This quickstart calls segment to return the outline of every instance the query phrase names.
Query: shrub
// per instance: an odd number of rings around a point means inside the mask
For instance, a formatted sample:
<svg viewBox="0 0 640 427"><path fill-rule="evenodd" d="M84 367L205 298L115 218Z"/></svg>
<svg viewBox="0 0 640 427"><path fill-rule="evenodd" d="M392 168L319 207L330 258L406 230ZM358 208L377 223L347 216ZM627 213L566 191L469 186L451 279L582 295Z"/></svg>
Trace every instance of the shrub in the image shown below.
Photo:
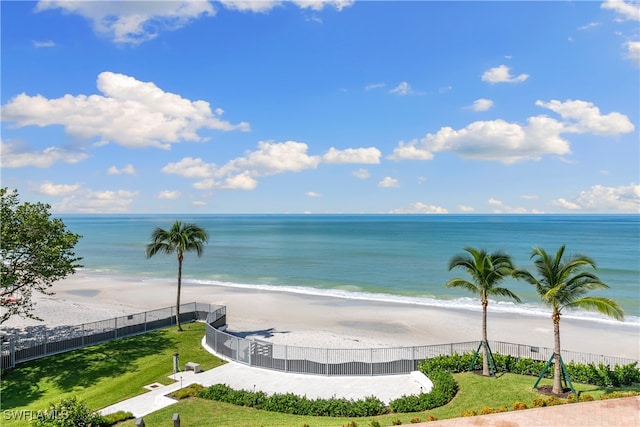
<svg viewBox="0 0 640 427"><path fill-rule="evenodd" d="M185 387L177 390L171 393L169 396L174 398L180 400L191 397L197 397L200 391L201 391L205 388L202 385L195 383Z"/></svg>
<svg viewBox="0 0 640 427"><path fill-rule="evenodd" d="M476 411L474 410L466 410L461 413L461 417L469 417L478 415Z"/></svg>
<svg viewBox="0 0 640 427"><path fill-rule="evenodd" d="M276 412L297 415L343 417L361 417L381 415L387 412L387 408L383 402L373 396L355 401L342 398L320 399L311 400L305 397L301 397L291 393L281 394L277 393L268 396L262 391L255 392L240 390L233 390L228 385L216 384L200 391L197 395L202 398L212 400Z"/></svg>
<svg viewBox="0 0 640 427"><path fill-rule="evenodd" d="M380 422L376 420L372 420L370 423L370 427L381 427L381 426Z"/></svg>
<svg viewBox="0 0 640 427"><path fill-rule="evenodd" d="M640 383L640 370L636 361L627 365L617 365L612 369L607 365L602 364L596 365L592 363L588 364L582 364L571 361L565 364L568 373L572 380L581 383L609 387L629 386ZM427 371L441 370L452 373L464 372L468 370L473 358L473 352L461 354L455 353L449 356L439 356L426 360L419 364L419 370L423 373ZM494 353L494 359L496 363L496 370L523 375L538 376L542 371L546 363L545 361L539 361L527 358L521 358L517 359L511 356ZM480 369L483 357L479 355L472 369ZM548 369L544 376L546 378L552 378L554 369Z"/></svg>
<svg viewBox="0 0 640 427"><path fill-rule="evenodd" d="M91 425L97 427L107 426L107 424L101 415L92 411L83 401L79 400L75 397L62 399L58 402L51 405L49 409L38 413L37 418L33 420L31 425L34 427L71 427Z"/></svg>
<svg viewBox="0 0 640 427"><path fill-rule="evenodd" d="M426 421L428 422L433 421L437 421L437 417L434 417L436 416L430 414L430 415L427 416Z"/></svg>
<svg viewBox="0 0 640 427"><path fill-rule="evenodd" d="M401 420L400 419L396 419L392 421L392 425L401 425L403 424Z"/></svg>
<svg viewBox="0 0 640 427"><path fill-rule="evenodd" d="M351 421L345 425L342 426L344 427L357 427L357 423L355 421Z"/></svg>
<svg viewBox="0 0 640 427"><path fill-rule="evenodd" d="M104 420L106 426L112 426L123 421L134 418L134 416L131 412L121 411L102 416Z"/></svg>
<svg viewBox="0 0 640 427"><path fill-rule="evenodd" d="M484 407L483 407L480 413L483 415L491 414L495 413L495 410L492 408L486 406Z"/></svg>
<svg viewBox="0 0 640 427"><path fill-rule="evenodd" d="M416 417L410 420L412 421L409 422L416 424L421 422L420 418L418 417Z"/></svg>
<svg viewBox="0 0 640 427"><path fill-rule="evenodd" d="M552 406L564 404L566 402L564 402L560 399L554 396L548 396L545 402L546 404L546 406Z"/></svg>
<svg viewBox="0 0 640 427"><path fill-rule="evenodd" d="M544 399L540 398L535 398L532 403L534 407L541 408L539 407L544 407L546 406L546 402Z"/></svg>
<svg viewBox="0 0 640 427"><path fill-rule="evenodd" d="M579 401L582 402L589 402L594 400L593 396L591 395L584 395L582 393L579 397Z"/></svg>
<svg viewBox="0 0 640 427"><path fill-rule="evenodd" d="M522 402L515 402L513 405L513 409L516 410L521 410L528 409L528 407L526 403Z"/></svg>
<svg viewBox="0 0 640 427"><path fill-rule="evenodd" d="M392 412L406 413L407 412L418 412L428 410L445 405L455 396L458 390L458 385L450 372L442 370L441 364L433 365L421 365L422 372L433 382L433 388L429 393L417 395L403 396L390 402L390 408ZM427 367L431 367L431 371L426 370Z"/></svg>

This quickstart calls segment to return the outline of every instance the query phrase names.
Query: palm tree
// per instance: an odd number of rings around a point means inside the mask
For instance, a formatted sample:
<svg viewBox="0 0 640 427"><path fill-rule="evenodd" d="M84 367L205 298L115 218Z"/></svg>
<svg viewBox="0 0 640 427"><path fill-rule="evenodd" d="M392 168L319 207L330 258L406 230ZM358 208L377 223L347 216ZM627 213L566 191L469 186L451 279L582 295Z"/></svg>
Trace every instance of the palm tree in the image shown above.
<svg viewBox="0 0 640 427"><path fill-rule="evenodd" d="M563 257L566 245L562 245L558 250L553 258L542 249L538 247L533 248L531 259L535 259L534 263L540 279L535 278L531 273L525 270L514 270L514 277L522 279L535 286L538 293L544 303L552 308L552 319L554 327L554 374L553 393L562 393L561 374L560 319L563 309L579 308L592 311L596 311L619 320L623 320L624 312L617 302L608 298L589 296L583 296L592 290L609 288L595 274L583 270L583 266L595 269L595 262L589 257L582 255L575 255L563 262Z"/></svg>
<svg viewBox="0 0 640 427"><path fill-rule="evenodd" d="M203 229L195 224L187 223L176 221L168 231L158 227L152 232L152 243L148 244L146 248L146 256L149 258L160 252L168 254L176 253L178 261L178 283L176 305L176 321L179 331L183 331L180 324L180 305L182 270L182 266L185 252L195 251L199 257L203 254L204 244L208 239L208 233Z"/></svg>
<svg viewBox="0 0 640 427"><path fill-rule="evenodd" d="M489 255L486 251L473 248L464 248L468 254L454 256L449 263L449 270L456 268L463 268L474 280L470 281L460 278L455 278L448 280L445 286L449 288L454 287L460 287L480 296L483 310L482 321L483 375L489 376L487 328L486 324L488 301L489 295L497 295L510 298L517 302L521 302L520 298L507 288L497 286L506 276L510 276L514 268L510 256L500 252L495 252Z"/></svg>

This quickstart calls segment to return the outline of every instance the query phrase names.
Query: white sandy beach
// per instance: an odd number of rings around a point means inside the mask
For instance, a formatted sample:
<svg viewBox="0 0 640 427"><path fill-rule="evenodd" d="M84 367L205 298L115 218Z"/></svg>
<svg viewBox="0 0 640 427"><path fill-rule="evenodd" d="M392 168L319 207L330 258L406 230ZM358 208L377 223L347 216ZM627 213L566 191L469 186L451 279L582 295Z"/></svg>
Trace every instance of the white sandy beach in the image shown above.
<svg viewBox="0 0 640 427"><path fill-rule="evenodd" d="M312 347L339 348L388 347L439 344L474 341L480 338L481 313L476 311L386 302L358 300L231 287L183 283L182 303L197 302L226 305L229 330L243 335L285 344ZM45 322L40 322L29 319L13 318L1 326L3 333L15 328L31 326L52 327L90 322L175 305L176 281L143 281L128 277L117 278L80 273L53 285L54 296L37 296L36 312ZM563 318L561 325L561 341L564 350L640 359L640 326L631 324L611 323ZM502 341L544 347L553 347L552 323L550 317L516 314L488 312L489 340Z"/></svg>

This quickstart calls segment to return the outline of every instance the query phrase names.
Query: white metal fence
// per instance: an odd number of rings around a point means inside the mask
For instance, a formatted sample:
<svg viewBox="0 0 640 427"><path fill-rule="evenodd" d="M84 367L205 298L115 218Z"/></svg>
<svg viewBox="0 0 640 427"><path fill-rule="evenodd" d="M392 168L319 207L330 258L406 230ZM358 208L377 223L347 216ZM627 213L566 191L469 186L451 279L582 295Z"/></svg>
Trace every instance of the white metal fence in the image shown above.
<svg viewBox="0 0 640 427"><path fill-rule="evenodd" d="M250 366L302 374L353 376L403 374L417 370L419 362L442 355L460 354L475 351L479 345L479 341L433 345L389 348L343 349L314 348L276 344L266 341L242 338L217 329L226 324L226 306L195 303L181 305L180 322L204 321L206 325L206 344L222 357ZM0 366L3 370L27 361L88 346L99 343L167 327L175 324L175 306L96 322L51 329L33 334L13 335L0 344ZM520 358L547 361L553 353L553 349L520 344L489 341L493 352ZM573 361L586 364L603 364L607 366L625 365L640 361L633 359L568 351L562 351L562 357L565 362Z"/></svg>
<svg viewBox="0 0 640 427"><path fill-rule="evenodd" d="M260 340L242 338L220 330L207 324L206 329L206 343L212 350L226 358L249 366L302 374L350 376L405 374L418 369L418 364L424 360L443 355L461 354L474 351L479 348L480 341L434 345L390 348L352 349L336 349L316 348L282 345ZM493 352L520 358L528 358L546 362L553 353L553 349L519 344L491 341L489 343ZM612 366L629 364L639 361L632 359L567 351L562 351L564 362L573 361L587 364L592 363Z"/></svg>
<svg viewBox="0 0 640 427"><path fill-rule="evenodd" d="M139 334L175 325L176 319L175 306L78 325L49 328L42 328L36 332L28 333L18 333L3 337L3 341L0 345L0 366L2 370L13 367L20 363L116 339ZM180 323L186 323L200 320L214 326L222 326L226 321L226 306L221 306L194 302L180 305Z"/></svg>

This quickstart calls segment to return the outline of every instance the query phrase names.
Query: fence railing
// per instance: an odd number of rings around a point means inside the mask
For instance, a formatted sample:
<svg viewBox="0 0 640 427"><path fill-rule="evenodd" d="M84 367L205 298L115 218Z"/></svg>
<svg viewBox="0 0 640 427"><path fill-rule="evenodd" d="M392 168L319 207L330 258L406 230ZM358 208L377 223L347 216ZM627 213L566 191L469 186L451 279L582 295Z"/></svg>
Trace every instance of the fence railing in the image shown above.
<svg viewBox="0 0 640 427"><path fill-rule="evenodd" d="M214 352L230 360L250 366L300 374L354 376L404 374L417 370L419 362L435 357L476 351L480 341L407 347L356 349L337 349L317 348L283 345L261 340L242 338L218 329L226 323L226 306L194 303L180 305L180 322L204 321L206 329L205 342ZM124 337L131 336L175 325L175 306L79 325L59 327L29 334L15 334L0 344L0 369L11 368L20 363ZM513 343L489 341L493 352L520 358L528 358L540 361L547 361L553 353L553 349ZM562 351L562 357L565 362L573 361L581 363L603 364L611 367L640 362L633 359L569 351Z"/></svg>
<svg viewBox="0 0 640 427"><path fill-rule="evenodd" d="M300 374L353 376L407 374L418 369L418 364L424 360L443 355L459 354L476 351L481 341L446 344L390 348L350 349L336 349L316 348L282 345L260 340L242 338L220 330L210 325L206 325L206 344L216 353L230 360L250 366ZM529 358L541 361L547 361L553 353L553 349L519 344L491 341L489 343L493 352L520 358ZM567 351L563 351L562 355L564 362L573 361L583 363L602 363L611 367L637 362L639 360Z"/></svg>
<svg viewBox="0 0 640 427"><path fill-rule="evenodd" d="M120 338L141 334L150 331L172 326L176 323L175 306L123 316L106 320L69 326L62 326L49 329L44 327L35 332L17 333L4 338L0 346L0 366L2 370L15 367L16 364ZM180 323L186 323L196 321L205 321L209 324L218 327L226 323L226 307L194 302L180 305Z"/></svg>

